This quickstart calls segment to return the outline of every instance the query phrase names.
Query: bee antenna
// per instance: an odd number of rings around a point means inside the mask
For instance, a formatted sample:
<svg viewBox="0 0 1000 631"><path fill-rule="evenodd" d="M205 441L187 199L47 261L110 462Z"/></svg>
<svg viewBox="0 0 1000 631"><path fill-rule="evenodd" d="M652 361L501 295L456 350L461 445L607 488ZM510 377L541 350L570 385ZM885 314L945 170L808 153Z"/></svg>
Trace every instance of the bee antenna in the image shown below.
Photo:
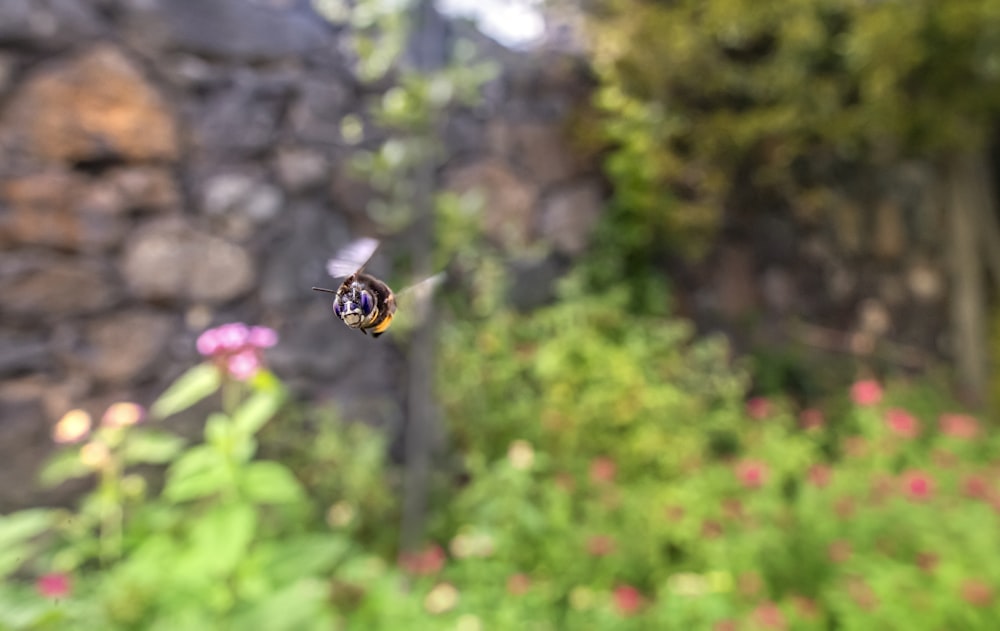
<svg viewBox="0 0 1000 631"><path fill-rule="evenodd" d="M338 292L335 290L328 289L316 287L312 287L312 290L321 292L332 293L336 294Z"/></svg>

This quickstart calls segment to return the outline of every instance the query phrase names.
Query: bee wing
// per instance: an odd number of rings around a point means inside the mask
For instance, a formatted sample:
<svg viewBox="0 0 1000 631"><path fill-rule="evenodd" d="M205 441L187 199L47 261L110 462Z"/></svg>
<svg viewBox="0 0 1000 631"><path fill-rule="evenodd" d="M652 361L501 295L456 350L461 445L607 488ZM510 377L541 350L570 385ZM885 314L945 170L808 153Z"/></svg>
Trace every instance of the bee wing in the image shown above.
<svg viewBox="0 0 1000 631"><path fill-rule="evenodd" d="M444 272L441 272L411 285L395 293L395 299L397 307L393 322L393 328L399 331L405 331L413 328L424 321L429 315L435 291L443 282L446 276Z"/></svg>
<svg viewBox="0 0 1000 631"><path fill-rule="evenodd" d="M345 246L332 258L326 263L326 270L332 278L344 278L362 269L369 261L379 245L379 240L365 237L355 240Z"/></svg>

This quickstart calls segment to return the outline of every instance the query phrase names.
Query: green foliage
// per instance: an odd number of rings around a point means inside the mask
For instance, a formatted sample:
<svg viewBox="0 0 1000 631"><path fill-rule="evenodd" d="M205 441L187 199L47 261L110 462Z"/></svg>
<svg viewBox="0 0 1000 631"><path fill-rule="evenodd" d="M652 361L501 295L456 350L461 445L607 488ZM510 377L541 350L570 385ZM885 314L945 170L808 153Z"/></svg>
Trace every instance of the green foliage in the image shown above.
<svg viewBox="0 0 1000 631"><path fill-rule="evenodd" d="M831 165L853 163L865 166L913 155L947 157L948 152L984 143L1000 104L1000 11L993 0L890 2L844 2L837 0L685 0L667 3L632 0L602 0L590 5L589 31L595 44L594 63L601 82L595 102L604 115L602 127L611 149L605 168L615 185L614 228L610 235L628 252L645 252L650 243L668 241L679 251L698 255L725 210L739 211L761 200L783 200L806 209L820 203Z"/></svg>

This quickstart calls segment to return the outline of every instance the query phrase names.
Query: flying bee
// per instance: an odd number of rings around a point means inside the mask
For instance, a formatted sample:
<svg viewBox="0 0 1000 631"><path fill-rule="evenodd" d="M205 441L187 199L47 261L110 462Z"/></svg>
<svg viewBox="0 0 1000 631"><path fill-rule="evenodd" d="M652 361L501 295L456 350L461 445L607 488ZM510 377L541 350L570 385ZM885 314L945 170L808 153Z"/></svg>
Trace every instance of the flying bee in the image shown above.
<svg viewBox="0 0 1000 631"><path fill-rule="evenodd" d="M372 275L365 273L365 268L378 247L380 241L370 238L362 238L348 244L326 263L326 271L335 279L345 278L337 290L312 287L316 291L335 294L332 306L334 312L347 326L377 338L390 327L397 309L397 296L386 283ZM433 289L443 279L443 274L438 274L399 291L398 298L408 306L413 302L414 311L420 311L421 303L428 302Z"/></svg>

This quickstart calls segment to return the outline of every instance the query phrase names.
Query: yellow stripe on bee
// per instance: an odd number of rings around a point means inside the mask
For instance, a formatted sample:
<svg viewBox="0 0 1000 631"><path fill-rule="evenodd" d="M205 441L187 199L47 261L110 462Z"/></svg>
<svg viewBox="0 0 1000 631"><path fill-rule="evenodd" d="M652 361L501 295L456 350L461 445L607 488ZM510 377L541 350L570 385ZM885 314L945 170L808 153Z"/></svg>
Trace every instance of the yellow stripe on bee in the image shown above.
<svg viewBox="0 0 1000 631"><path fill-rule="evenodd" d="M370 331L374 333L381 333L385 331L390 326L393 316L391 313L387 313L384 320L375 326L371 327Z"/></svg>

